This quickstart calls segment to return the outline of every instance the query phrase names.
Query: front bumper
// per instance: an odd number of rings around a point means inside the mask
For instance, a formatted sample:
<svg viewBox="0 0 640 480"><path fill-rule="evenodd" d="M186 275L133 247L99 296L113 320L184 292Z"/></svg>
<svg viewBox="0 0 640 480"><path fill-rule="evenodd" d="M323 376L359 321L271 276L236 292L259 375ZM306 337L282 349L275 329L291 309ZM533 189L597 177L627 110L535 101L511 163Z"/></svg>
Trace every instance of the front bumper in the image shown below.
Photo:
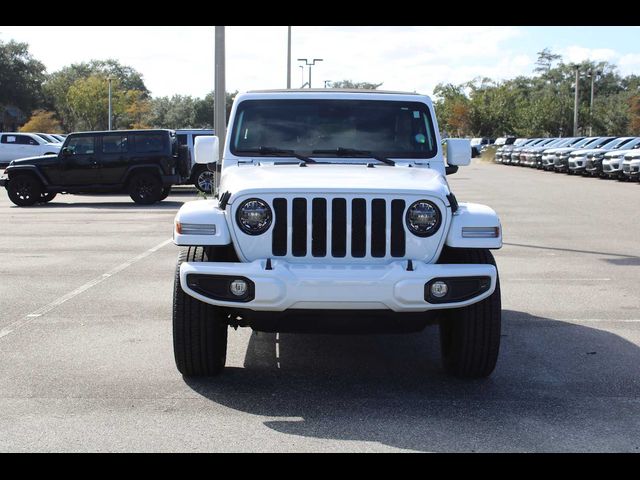
<svg viewBox="0 0 640 480"><path fill-rule="evenodd" d="M640 174L640 168L637 166L630 167L626 165L623 165L623 170L622 168L623 175L627 178L631 180L636 180L639 178Z"/></svg>
<svg viewBox="0 0 640 480"><path fill-rule="evenodd" d="M397 312L423 312L431 310L463 307L477 302L491 295L495 290L497 279L496 266L483 264L427 264L423 262L413 262L413 270L407 270L408 261L398 261L385 265L332 265L300 264L277 260L271 262L271 269L267 269L267 263L264 259L249 263L228 263L186 262L180 266L180 281L182 289L191 296L201 301L214 305L262 311L284 311L290 309L336 310L389 310ZM240 277L252 281L252 299L248 301L231 301L212 298L196 291L189 284L189 275ZM425 285L432 279L469 279L488 276L490 286L480 293L461 301L445 303L430 303L425 300Z"/></svg>
<svg viewBox="0 0 640 480"><path fill-rule="evenodd" d="M585 157L578 157L576 158L570 158L568 161L568 169L575 172L576 171L580 171L585 170L586 165L587 161Z"/></svg>
<svg viewBox="0 0 640 480"><path fill-rule="evenodd" d="M622 177L623 175L622 166L620 165L615 165L605 164L603 168L603 174L610 178L615 178Z"/></svg>
<svg viewBox="0 0 640 480"><path fill-rule="evenodd" d="M6 186L8 183L8 176L4 175L0 175L0 187L6 187Z"/></svg>

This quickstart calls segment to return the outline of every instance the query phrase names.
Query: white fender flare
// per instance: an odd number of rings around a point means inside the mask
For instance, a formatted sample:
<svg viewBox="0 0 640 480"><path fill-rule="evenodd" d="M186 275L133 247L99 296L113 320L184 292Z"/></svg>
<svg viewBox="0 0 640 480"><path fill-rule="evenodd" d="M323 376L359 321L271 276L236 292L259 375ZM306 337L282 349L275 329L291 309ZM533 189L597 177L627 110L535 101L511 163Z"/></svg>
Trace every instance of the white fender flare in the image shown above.
<svg viewBox="0 0 640 480"><path fill-rule="evenodd" d="M187 202L181 207L176 215L174 223L173 241L176 245L183 246L228 245L231 243L231 239L226 219L226 214L225 210L220 209L218 200L201 200Z"/></svg>
<svg viewBox="0 0 640 480"><path fill-rule="evenodd" d="M446 239L446 245L450 247L459 248L473 248L498 249L502 247L502 227L498 216L494 210L487 206L473 203L460 203L457 210L453 215L451 224Z"/></svg>

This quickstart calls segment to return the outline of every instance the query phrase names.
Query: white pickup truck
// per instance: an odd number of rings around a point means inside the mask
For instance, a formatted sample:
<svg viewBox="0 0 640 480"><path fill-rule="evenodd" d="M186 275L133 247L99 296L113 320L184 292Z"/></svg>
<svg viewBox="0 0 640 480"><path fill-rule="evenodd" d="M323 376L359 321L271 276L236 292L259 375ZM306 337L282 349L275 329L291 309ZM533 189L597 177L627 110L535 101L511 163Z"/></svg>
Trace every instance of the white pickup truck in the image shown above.
<svg viewBox="0 0 640 480"><path fill-rule="evenodd" d="M225 362L228 326L273 332L416 332L428 325L439 325L444 369L453 375L471 378L489 376L496 364L500 342L501 304L498 270L490 250L502 247L501 221L493 210L485 205L458 202L445 177L471 161L469 140L447 139L446 164L432 101L427 96L400 92L320 90L253 91L237 96L231 111L228 134L221 159L217 137L199 137L196 142L196 162L221 171L214 199L190 201L182 206L175 218L174 243L182 247L175 275L173 314L174 353L178 370L185 376L209 376L222 372Z"/></svg>

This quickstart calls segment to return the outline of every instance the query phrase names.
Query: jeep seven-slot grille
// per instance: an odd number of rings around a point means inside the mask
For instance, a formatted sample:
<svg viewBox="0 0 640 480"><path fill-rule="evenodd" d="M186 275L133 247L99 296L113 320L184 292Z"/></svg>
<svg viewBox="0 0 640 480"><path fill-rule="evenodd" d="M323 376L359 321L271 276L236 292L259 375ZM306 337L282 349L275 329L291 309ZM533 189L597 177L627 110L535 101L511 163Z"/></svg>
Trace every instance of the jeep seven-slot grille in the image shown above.
<svg viewBox="0 0 640 480"><path fill-rule="evenodd" d="M275 198L273 202L274 218L274 225L272 233L272 254L277 257L289 254L295 257L328 257L343 258L349 256L355 258L362 258L368 255L378 258L387 256L396 257L404 257L406 250L404 223L405 201L400 199L389 200L377 198L372 199L358 198L351 199L339 198L310 198Z"/></svg>

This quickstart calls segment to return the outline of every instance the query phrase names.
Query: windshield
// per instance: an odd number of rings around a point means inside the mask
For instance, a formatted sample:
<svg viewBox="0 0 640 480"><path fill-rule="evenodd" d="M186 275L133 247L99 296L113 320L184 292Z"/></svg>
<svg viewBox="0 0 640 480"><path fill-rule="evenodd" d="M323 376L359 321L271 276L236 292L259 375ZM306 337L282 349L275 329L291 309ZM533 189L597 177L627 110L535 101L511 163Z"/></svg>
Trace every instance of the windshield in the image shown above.
<svg viewBox="0 0 640 480"><path fill-rule="evenodd" d="M622 137L624 138L619 138L603 146L603 149L610 150L614 150L631 143L634 138L632 137Z"/></svg>
<svg viewBox="0 0 640 480"><path fill-rule="evenodd" d="M426 104L417 102L367 100L328 100L311 99L307 100L247 100L239 104L231 136L231 153L241 156L258 156L268 151L287 150L306 155L336 157L336 151L358 150L387 157L430 158L436 155L438 148L429 110ZM344 153L339 156L350 156Z"/></svg>

